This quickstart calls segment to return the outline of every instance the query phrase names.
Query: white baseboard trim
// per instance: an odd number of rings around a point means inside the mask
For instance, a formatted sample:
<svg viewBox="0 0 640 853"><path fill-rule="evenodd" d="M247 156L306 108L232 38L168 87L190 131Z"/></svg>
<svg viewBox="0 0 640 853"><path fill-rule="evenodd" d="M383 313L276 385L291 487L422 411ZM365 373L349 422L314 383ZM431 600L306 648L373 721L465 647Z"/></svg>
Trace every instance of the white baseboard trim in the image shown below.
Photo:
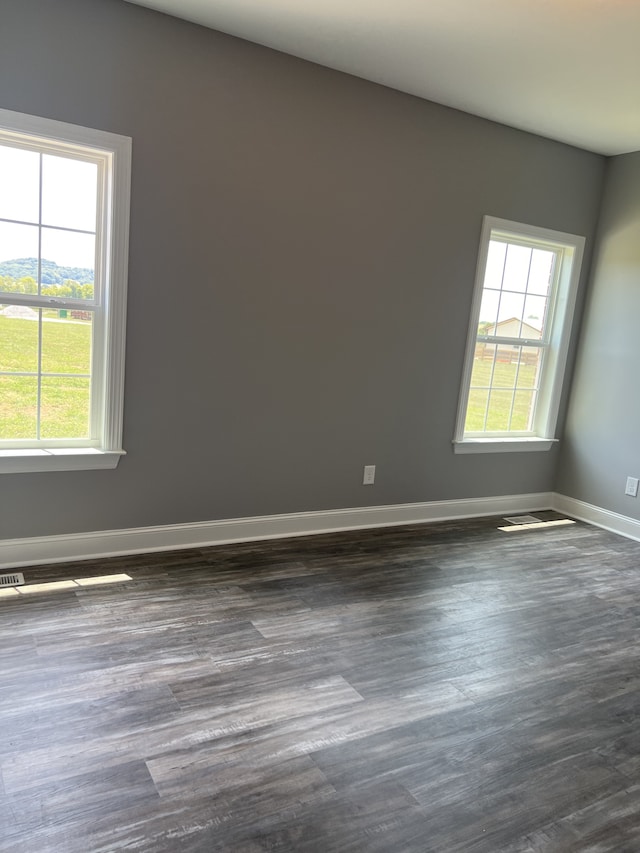
<svg viewBox="0 0 640 853"><path fill-rule="evenodd" d="M564 513L572 517L628 538L640 541L640 521L570 497L554 493L551 506L554 510Z"/></svg>
<svg viewBox="0 0 640 853"><path fill-rule="evenodd" d="M527 494L309 512L171 525L8 540L0 540L0 568L5 569L51 563L101 558L140 553L201 547L267 539L292 537L353 530L525 512L546 509L552 507L553 493L547 492Z"/></svg>

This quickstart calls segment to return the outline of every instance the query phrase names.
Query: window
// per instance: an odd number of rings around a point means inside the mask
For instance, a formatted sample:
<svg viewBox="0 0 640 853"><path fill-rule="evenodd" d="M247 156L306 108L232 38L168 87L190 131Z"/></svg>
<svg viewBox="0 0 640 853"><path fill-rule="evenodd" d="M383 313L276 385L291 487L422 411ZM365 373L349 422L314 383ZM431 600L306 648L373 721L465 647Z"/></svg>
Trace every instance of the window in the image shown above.
<svg viewBox="0 0 640 853"><path fill-rule="evenodd" d="M454 447L456 452L469 452L549 449L553 445L562 383L585 238L485 216L483 224L473 304Z"/></svg>
<svg viewBox="0 0 640 853"><path fill-rule="evenodd" d="M120 136L0 109L0 350L0 472L14 472L116 467L122 453L122 425L131 140Z"/></svg>

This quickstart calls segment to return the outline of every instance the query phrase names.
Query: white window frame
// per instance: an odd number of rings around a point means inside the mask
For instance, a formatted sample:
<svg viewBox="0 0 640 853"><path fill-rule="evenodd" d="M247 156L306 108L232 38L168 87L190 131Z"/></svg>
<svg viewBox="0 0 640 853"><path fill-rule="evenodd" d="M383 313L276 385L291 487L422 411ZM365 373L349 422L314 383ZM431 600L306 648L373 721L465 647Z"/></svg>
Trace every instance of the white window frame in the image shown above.
<svg viewBox="0 0 640 853"><path fill-rule="evenodd" d="M0 473L17 473L88 469L115 468L124 452L122 444L124 391L125 339L132 140L128 137L44 118L0 109L0 138L19 147L29 147L33 150L94 159L99 165L100 180L97 224L96 285L95 300L91 304L94 315L92 347L91 435L87 440L17 441L0 441ZM12 294L11 303L39 307L46 301L46 307L67 308L83 308L81 300Z"/></svg>
<svg viewBox="0 0 640 853"><path fill-rule="evenodd" d="M489 216L485 216L483 220L474 291L454 440L454 452L461 453L503 452L549 450L557 440L555 434L585 241L584 237ZM524 432L503 431L497 432L465 433L465 423L476 345L480 339L478 328L489 245L492 235L513 243L541 248L551 248L562 252L551 293L548 315L542 341L526 341L522 338L498 338L504 345L539 345L545 350L533 425L531 430Z"/></svg>

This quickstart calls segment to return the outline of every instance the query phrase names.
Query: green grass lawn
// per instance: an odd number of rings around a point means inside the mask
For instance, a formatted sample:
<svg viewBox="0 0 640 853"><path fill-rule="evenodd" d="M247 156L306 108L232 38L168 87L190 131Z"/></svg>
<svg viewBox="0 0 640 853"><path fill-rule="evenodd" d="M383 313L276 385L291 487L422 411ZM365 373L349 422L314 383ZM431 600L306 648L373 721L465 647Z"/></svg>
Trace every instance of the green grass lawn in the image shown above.
<svg viewBox="0 0 640 853"><path fill-rule="evenodd" d="M529 429L530 413L535 391L535 382L537 369L535 365L521 365L517 377L517 388L515 387L517 364L496 362L493 380L493 390L490 397L486 427L485 422L489 392L486 388L491 380L492 360L475 359L474 363L464 431L524 431Z"/></svg>
<svg viewBox="0 0 640 853"><path fill-rule="evenodd" d="M43 377L41 383L40 417L41 421L41 438L77 438L88 437L90 380L85 376L90 373L91 345L91 323L78 321L44 321L42 325L42 372L68 374L60 377ZM36 438L37 410L37 378L33 376L21 376L1 375L0 380L0 439ZM34 320L0 317L0 373L35 373L38 366L38 322Z"/></svg>

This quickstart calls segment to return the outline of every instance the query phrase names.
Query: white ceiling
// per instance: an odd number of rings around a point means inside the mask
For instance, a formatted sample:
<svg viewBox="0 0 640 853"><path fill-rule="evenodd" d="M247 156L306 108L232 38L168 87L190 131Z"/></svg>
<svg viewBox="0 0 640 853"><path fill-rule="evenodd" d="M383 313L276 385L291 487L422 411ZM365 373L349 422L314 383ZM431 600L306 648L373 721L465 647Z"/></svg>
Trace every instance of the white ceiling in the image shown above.
<svg viewBox="0 0 640 853"><path fill-rule="evenodd" d="M127 0L164 12L333 68L496 121L608 155L640 150L640 0Z"/></svg>

